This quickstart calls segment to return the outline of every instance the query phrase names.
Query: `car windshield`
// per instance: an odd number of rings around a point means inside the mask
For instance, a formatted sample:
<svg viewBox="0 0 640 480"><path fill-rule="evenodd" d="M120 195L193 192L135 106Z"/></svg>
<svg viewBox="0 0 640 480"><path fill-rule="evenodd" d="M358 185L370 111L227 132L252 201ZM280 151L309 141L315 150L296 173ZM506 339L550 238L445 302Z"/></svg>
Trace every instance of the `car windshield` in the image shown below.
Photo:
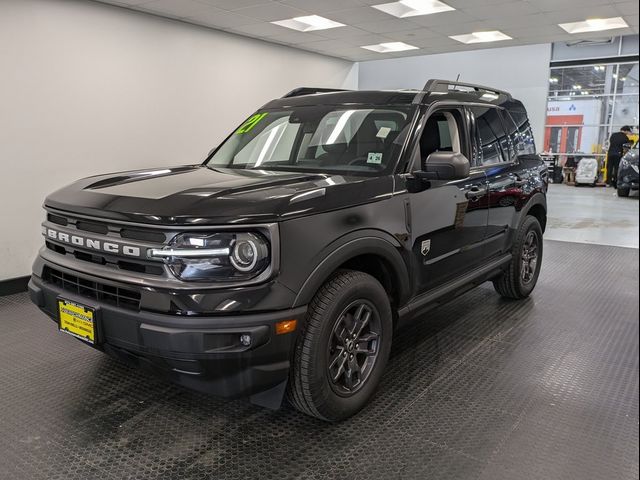
<svg viewBox="0 0 640 480"><path fill-rule="evenodd" d="M207 162L210 168L222 168L300 171L373 175L380 174L394 165L407 133L411 118L411 107L387 107L306 106L285 110L272 110L257 112L241 125L217 150Z"/></svg>

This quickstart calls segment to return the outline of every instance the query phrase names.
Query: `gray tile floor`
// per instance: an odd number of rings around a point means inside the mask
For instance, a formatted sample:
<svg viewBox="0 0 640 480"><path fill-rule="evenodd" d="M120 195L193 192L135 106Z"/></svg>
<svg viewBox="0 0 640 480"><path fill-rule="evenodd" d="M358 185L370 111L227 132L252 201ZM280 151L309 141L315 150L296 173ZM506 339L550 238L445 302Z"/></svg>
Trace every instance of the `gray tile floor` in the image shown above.
<svg viewBox="0 0 640 480"><path fill-rule="evenodd" d="M640 232L639 225L639 203L637 192L628 198L619 198L613 189L600 187L577 187L560 184L550 185L548 196L548 228L544 239L574 242L638 248Z"/></svg>
<svg viewBox="0 0 640 480"><path fill-rule="evenodd" d="M4 330L0 337L0 479L24 480L290 480L638 480L638 261L639 249L547 241L540 282L530 299L520 302L502 300L488 283L429 313L421 320L396 334L391 358L377 396L358 416L339 424L326 424L287 408L272 412L241 401L223 400L183 389L141 370L128 367L62 333L22 294L0 298L0 319Z"/></svg>

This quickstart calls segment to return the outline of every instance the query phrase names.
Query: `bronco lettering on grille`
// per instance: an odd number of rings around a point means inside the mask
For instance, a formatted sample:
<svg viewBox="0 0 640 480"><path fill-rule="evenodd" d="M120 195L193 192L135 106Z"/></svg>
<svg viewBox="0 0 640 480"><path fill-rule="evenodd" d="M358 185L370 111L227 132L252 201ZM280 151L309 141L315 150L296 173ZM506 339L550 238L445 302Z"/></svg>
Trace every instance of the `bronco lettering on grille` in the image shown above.
<svg viewBox="0 0 640 480"><path fill-rule="evenodd" d="M42 231L43 235L49 239L79 247L114 254L135 257L140 257L141 253L140 247L113 242L108 242L93 238L89 238L78 235L62 232L43 226Z"/></svg>

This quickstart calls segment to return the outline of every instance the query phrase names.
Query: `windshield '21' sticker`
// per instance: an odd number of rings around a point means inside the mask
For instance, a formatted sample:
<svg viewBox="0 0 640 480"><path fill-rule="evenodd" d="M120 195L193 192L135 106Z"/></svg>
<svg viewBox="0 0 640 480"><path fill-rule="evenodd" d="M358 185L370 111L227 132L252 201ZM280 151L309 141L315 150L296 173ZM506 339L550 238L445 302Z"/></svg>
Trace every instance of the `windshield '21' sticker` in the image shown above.
<svg viewBox="0 0 640 480"><path fill-rule="evenodd" d="M263 118L267 116L267 112L262 113L258 113L252 116L244 123L240 127L236 132L236 134L242 134L247 133L253 129Z"/></svg>

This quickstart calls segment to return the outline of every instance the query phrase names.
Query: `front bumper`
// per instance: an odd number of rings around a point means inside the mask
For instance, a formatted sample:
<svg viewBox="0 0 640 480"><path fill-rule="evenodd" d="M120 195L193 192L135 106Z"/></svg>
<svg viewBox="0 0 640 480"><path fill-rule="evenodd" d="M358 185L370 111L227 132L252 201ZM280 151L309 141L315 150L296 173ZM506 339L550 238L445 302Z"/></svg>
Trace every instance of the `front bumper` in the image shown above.
<svg viewBox="0 0 640 480"><path fill-rule="evenodd" d="M299 330L307 307L288 310L244 315L184 316L125 309L67 291L34 275L29 283L29 293L33 302L54 321L58 322L57 301L60 297L96 308L97 348L133 364L150 367L175 382L189 388L226 397L250 397L253 403L274 408L280 404L287 380L295 332L281 335L275 334L275 323L284 320L297 320ZM251 345L245 346L239 342L242 334L251 334Z"/></svg>
<svg viewBox="0 0 640 480"><path fill-rule="evenodd" d="M627 188L631 190L638 190L639 186L639 178L640 176L632 166L625 167L620 168L618 175L618 187Z"/></svg>

